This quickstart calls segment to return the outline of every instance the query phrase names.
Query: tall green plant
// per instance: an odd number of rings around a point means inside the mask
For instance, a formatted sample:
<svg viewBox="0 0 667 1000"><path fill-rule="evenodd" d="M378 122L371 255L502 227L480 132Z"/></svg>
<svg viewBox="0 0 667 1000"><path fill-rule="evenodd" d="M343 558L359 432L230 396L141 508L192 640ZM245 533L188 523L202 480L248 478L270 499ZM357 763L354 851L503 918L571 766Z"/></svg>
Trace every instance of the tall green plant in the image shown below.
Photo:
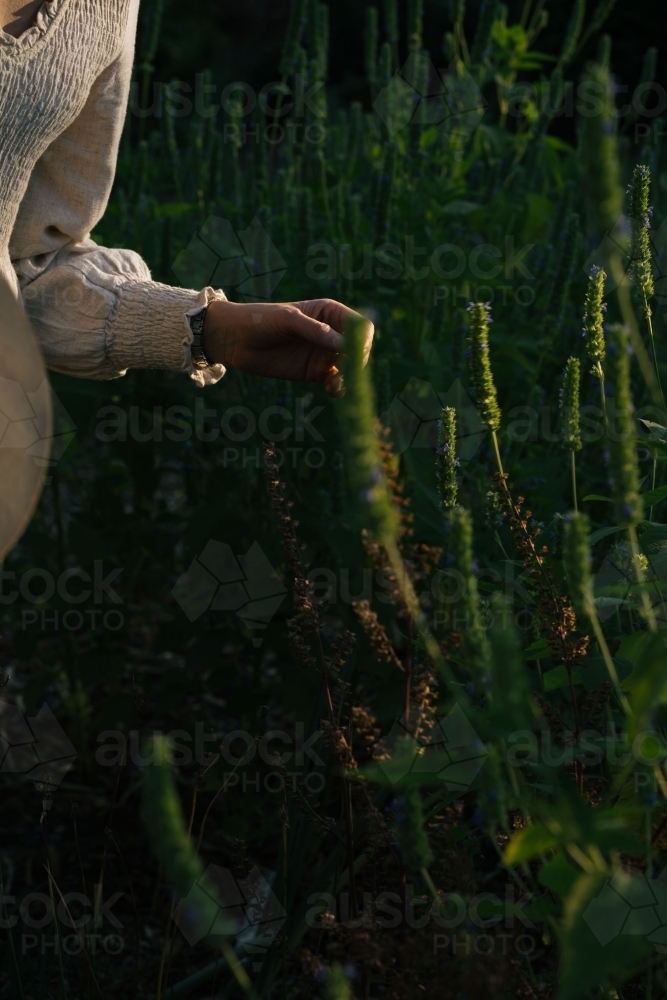
<svg viewBox="0 0 667 1000"><path fill-rule="evenodd" d="M452 514L452 525L449 549L458 575L457 579L461 593L458 605L458 619L461 623L466 661L476 682L484 689L489 686L491 671L491 656L489 642L482 619L473 552L473 529L470 514L463 508L458 507Z"/></svg>
<svg viewBox="0 0 667 1000"><path fill-rule="evenodd" d="M582 450L580 411L580 361L576 358L569 358L564 373L561 401L563 420L563 446L570 453L574 510L578 511L576 465L576 453Z"/></svg>
<svg viewBox="0 0 667 1000"><path fill-rule="evenodd" d="M628 335L625 327L615 323L610 329L609 366L613 394L615 433L610 436L611 467L616 516L619 523L627 527L632 555L634 572L641 595L643 614L651 630L655 630L657 626L645 583L636 529L643 516L643 505L639 495L639 478L634 411L631 387Z"/></svg>
<svg viewBox="0 0 667 1000"><path fill-rule="evenodd" d="M206 937L215 924L216 937L225 933L223 905L218 898L216 888L206 877L202 863L194 851L183 817L170 766L170 750L166 738L159 736L154 739L151 765L143 770L144 803L143 808L144 824L148 832L154 852L170 882L183 897L188 896L194 887L199 886L203 891L197 894L197 902L187 916L196 929L196 934ZM228 940L222 936L220 947L237 982L252 1000L257 1000L249 978ZM226 930L230 938L235 931L231 922ZM158 996L162 995L162 984L158 983Z"/></svg>
<svg viewBox="0 0 667 1000"><path fill-rule="evenodd" d="M442 412L438 430L438 440L436 466L438 487L442 508L448 514L458 506L458 471L460 463L457 456L456 419L456 410L452 407L445 407Z"/></svg>

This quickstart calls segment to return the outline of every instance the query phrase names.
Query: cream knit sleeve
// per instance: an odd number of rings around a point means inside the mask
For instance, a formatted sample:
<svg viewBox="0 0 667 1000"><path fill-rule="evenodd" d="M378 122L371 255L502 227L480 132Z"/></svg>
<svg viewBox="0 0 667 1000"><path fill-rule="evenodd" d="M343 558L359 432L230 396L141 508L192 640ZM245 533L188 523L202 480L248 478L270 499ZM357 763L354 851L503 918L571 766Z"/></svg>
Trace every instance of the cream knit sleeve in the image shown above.
<svg viewBox="0 0 667 1000"><path fill-rule="evenodd" d="M105 212L113 182L118 149L127 107L134 54L138 0L131 0L128 26L122 49L94 83L82 113L50 146L37 163L22 202L10 243L10 254L25 304L48 368L81 378L108 379L124 375L129 368L154 368L186 372L200 385L217 382L226 371L221 365L202 372L193 369L190 354L192 335L188 321L214 297L223 298L223 293L209 288L199 291L177 288L154 282L144 261L133 251L101 248L88 237Z"/></svg>

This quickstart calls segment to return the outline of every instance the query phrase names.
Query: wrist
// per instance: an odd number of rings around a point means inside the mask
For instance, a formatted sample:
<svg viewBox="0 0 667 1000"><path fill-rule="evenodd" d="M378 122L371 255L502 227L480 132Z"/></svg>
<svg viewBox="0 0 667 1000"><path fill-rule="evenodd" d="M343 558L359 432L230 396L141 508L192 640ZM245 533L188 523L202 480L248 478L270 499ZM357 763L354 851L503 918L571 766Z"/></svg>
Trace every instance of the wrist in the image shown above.
<svg viewBox="0 0 667 1000"><path fill-rule="evenodd" d="M233 304L221 299L214 299L208 304L203 330L203 344L205 355L212 364L229 365L226 334L230 327L229 318L229 308Z"/></svg>

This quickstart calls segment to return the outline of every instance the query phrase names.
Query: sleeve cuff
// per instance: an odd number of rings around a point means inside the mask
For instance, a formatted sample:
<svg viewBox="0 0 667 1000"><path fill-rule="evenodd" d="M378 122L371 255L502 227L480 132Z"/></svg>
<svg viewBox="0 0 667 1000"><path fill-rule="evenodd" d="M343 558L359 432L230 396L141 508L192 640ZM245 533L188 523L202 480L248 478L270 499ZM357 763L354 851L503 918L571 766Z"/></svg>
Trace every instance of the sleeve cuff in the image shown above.
<svg viewBox="0 0 667 1000"><path fill-rule="evenodd" d="M119 290L115 310L109 318L107 330L107 355L112 364L122 370L138 368L168 370L185 372L201 387L217 383L226 373L224 365L214 365L207 369L194 369L191 356L192 335L190 320L216 299L227 299L222 291L208 287L199 292L174 287L151 281L125 283Z"/></svg>

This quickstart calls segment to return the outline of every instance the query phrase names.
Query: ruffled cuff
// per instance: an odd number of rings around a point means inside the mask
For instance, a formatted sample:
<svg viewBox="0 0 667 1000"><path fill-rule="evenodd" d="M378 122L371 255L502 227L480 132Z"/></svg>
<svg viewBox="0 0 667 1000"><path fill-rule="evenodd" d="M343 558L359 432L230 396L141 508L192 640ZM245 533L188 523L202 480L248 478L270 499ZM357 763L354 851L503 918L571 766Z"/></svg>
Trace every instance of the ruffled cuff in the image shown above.
<svg viewBox="0 0 667 1000"><path fill-rule="evenodd" d="M199 292L174 287L151 281L125 283L118 290L115 310L108 323L107 344L107 356L114 366L121 370L140 368L169 370L186 372L200 387L215 384L226 374L224 365L214 365L207 369L195 369L192 363L191 348L193 336L189 320L205 309L212 300L226 298L223 292L208 287Z"/></svg>

